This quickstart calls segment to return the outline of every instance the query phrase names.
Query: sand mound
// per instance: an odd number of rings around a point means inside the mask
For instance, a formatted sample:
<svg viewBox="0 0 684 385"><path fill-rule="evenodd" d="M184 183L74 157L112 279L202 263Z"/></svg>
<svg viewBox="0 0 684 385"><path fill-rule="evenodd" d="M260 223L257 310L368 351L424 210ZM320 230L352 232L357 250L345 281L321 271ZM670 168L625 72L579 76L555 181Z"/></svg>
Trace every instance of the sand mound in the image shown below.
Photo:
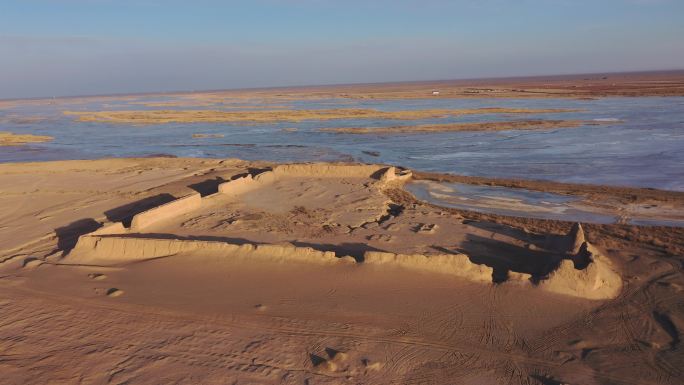
<svg viewBox="0 0 684 385"><path fill-rule="evenodd" d="M582 246L586 241L583 229L580 223L575 223L572 227L568 235L568 239L570 244L568 248L568 252L575 254L579 253Z"/></svg>
<svg viewBox="0 0 684 385"><path fill-rule="evenodd" d="M555 250L558 252L569 255L578 255L582 246L586 241L585 234L582 225L579 223L574 223L568 233L562 236L554 235L548 235L544 247L551 250Z"/></svg>
<svg viewBox="0 0 684 385"><path fill-rule="evenodd" d="M349 354L332 348L326 348L324 355L311 354L310 358L313 365L316 369L329 372L344 372L350 370L349 358Z"/></svg>
<svg viewBox="0 0 684 385"><path fill-rule="evenodd" d="M106 295L109 297L118 297L124 294L124 291L116 288L111 288L107 290Z"/></svg>
<svg viewBox="0 0 684 385"><path fill-rule="evenodd" d="M394 167L386 167L377 165L351 164L310 163L308 164L288 164L276 166L272 170L259 173L255 175L248 174L220 184L218 188L220 193L237 196L246 193L282 178L290 177L337 178L370 178L377 179L383 182L402 181L408 180L412 175L411 171L403 169L399 170Z"/></svg>
<svg viewBox="0 0 684 385"><path fill-rule="evenodd" d="M139 230L158 222L172 218L190 212L199 208L202 204L201 195L197 193L195 194L189 195L168 203L146 211L133 217L131 225L131 229L135 230Z"/></svg>
<svg viewBox="0 0 684 385"><path fill-rule="evenodd" d="M250 192L285 178L300 178L304 177L321 178L361 178L377 180L377 188L383 188L390 184L401 183L411 178L412 174L410 170L398 169L394 167L386 167L377 165L349 164L289 164L275 167L271 170L262 172L255 175L248 174L223 183L218 185L218 194L222 194L236 197ZM194 193L138 214L133 217L130 231L139 232L157 223L171 219L197 210L202 206L203 198L199 193ZM99 234L120 234L130 232L117 223L99 231Z"/></svg>
<svg viewBox="0 0 684 385"><path fill-rule="evenodd" d="M381 170L386 170L387 167L376 165L354 164L317 163L307 163L305 164L290 164L280 165L273 168L273 173L279 177L285 176L294 177L313 177L352 178L370 178Z"/></svg>
<svg viewBox="0 0 684 385"><path fill-rule="evenodd" d="M108 277L104 274L98 273L90 273L92 274L88 274L88 278L98 281L103 280L104 280Z"/></svg>
<svg viewBox="0 0 684 385"><path fill-rule="evenodd" d="M584 269L577 269L575 263L570 260L563 260L558 268L551 273L548 278L540 282L539 286L543 289L551 292L581 297L589 299L607 299L616 297L619 293L622 287L622 280L620 276L613 267L612 264L608 258L597 253L599 252L585 241L581 249L588 251L590 262Z"/></svg>
<svg viewBox="0 0 684 385"><path fill-rule="evenodd" d="M486 266L472 263L466 254L446 254L429 256L417 254L409 255L370 251L364 254L364 264L375 265L381 265L388 264L404 268L422 271L433 272L452 275L472 281L479 282L492 282L493 268Z"/></svg>
<svg viewBox="0 0 684 385"><path fill-rule="evenodd" d="M115 265L181 254L187 256L198 254L220 258L243 259L251 261L260 261L280 263L304 263L325 264L356 263L352 257L338 257L333 251L323 251L308 247L298 247L287 244L266 244L262 245L248 244L237 245L225 242L176 239L161 239L118 236L89 235L81 237L75 249L68 256L64 262L106 265ZM576 264L571 260L563 260L557 269L551 272L547 278L539 281L538 286L544 290L556 293L590 299L602 299L613 298L618 295L622 286L622 280L607 258L601 255L592 247L585 242L581 249L589 253L589 263L582 269L576 268ZM363 265L388 265L418 271L446 274L471 281L483 283L493 283L493 268L485 265L473 263L466 254L441 254L437 255L407 254L399 254L375 251L366 251L363 257ZM530 274L509 271L507 283L533 285Z"/></svg>
<svg viewBox="0 0 684 385"><path fill-rule="evenodd" d="M43 264L45 262L41 260L36 258L26 258L23 263L23 267L27 269L32 269L37 267Z"/></svg>
<svg viewBox="0 0 684 385"><path fill-rule="evenodd" d="M266 257L272 260L298 260L339 261L333 252L316 251L311 248L296 248L291 245L275 245L233 244L225 242L192 240L173 237L158 238L152 235L139 236L142 231L160 222L167 221L199 209L203 204L203 197L198 193L194 193L153 208L133 216L129 229L119 222L106 225L89 234L81 236L69 258L73 261L87 262L90 257L104 264L119 263L125 261L151 259L182 253L191 253L197 251L222 253L232 255L254 257ZM387 183L405 180L411 176L410 171L376 165L322 164L287 164L254 175L248 174L218 185L218 194L237 196L244 194L282 178L294 177L361 178L378 180L378 185L382 186Z"/></svg>
<svg viewBox="0 0 684 385"><path fill-rule="evenodd" d="M622 280L619 273L615 270L607 257L600 255L598 251L585 241L581 248L582 252L587 254L588 263L584 264L567 259L561 261L560 265L545 278L540 280L537 286L543 290L555 293L594 300L615 298L619 294L622 287ZM463 254L422 255L418 254L408 255L371 251L364 254L364 264L375 265L391 265L413 270L447 274L471 281L485 283L493 283L493 268L485 265L473 263L467 255ZM532 274L510 271L504 284L534 285Z"/></svg>

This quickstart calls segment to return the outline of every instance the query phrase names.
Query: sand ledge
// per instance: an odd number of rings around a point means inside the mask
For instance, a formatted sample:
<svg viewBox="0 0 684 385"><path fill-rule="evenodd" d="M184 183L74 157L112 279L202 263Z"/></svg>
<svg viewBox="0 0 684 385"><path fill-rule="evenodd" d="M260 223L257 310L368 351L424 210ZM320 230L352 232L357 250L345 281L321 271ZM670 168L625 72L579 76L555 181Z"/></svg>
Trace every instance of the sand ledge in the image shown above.
<svg viewBox="0 0 684 385"><path fill-rule="evenodd" d="M221 255L227 257L283 263L299 262L320 264L345 263L360 263L370 265L386 265L421 271L451 275L474 282L494 283L494 270L490 267L472 262L466 254L410 255L387 252L366 251L361 258L356 259L348 255L339 255L332 251L318 250L313 247L300 247L290 244L266 244L244 243L236 244L229 241L211 241L195 239L184 239L170 235L159 239L154 235L146 235L145 230L153 225L191 212L200 208L205 198L198 193L188 195L133 216L130 228L126 228L122 223L112 223L79 238L75 248L65 259L66 263L113 265L170 256L178 254L200 252L206 255ZM611 299L619 294L621 287L620 275L614 269L609 260L586 242L579 226L580 235L575 227L567 237L573 246L566 252L573 254L579 253L579 245L583 245L585 257L589 262L579 270L571 260L563 260L557 268L535 285L550 292L590 299ZM383 189L387 186L396 187L411 178L411 171L372 165L316 164L290 164L275 167L269 170L250 173L220 184L216 194L238 197L273 183L281 178L302 177L371 177L377 181L376 189ZM533 277L528 274L513 273L510 280L533 285Z"/></svg>

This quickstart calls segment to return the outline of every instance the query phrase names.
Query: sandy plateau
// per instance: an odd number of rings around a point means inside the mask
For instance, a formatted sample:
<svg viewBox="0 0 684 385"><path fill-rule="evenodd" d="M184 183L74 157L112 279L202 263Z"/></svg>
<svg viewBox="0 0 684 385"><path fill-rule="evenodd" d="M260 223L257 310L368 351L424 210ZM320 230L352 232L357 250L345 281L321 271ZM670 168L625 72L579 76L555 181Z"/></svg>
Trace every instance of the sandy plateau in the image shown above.
<svg viewBox="0 0 684 385"><path fill-rule="evenodd" d="M328 164L272 164L227 160L150 158L11 164L0 165L0 365L1 383L165 384L170 383L232 384L675 384L684 382L684 359L679 335L684 323L683 228L587 224L492 215L438 207L417 200L402 187L415 176L410 170L380 165ZM623 191L553 183L548 189L617 200L629 197L656 205L684 206L683 194L634 189Z"/></svg>

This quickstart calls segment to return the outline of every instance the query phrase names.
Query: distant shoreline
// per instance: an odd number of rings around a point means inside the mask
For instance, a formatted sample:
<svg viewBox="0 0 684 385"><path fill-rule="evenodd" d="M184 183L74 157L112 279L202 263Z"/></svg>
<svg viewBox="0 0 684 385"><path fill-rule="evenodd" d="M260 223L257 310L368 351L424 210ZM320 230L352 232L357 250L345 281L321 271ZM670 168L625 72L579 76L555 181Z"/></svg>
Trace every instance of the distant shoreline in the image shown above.
<svg viewBox="0 0 684 385"><path fill-rule="evenodd" d="M672 70L547 75L433 80L426 80L368 83L332 84L262 87L228 89L160 91L83 95L43 96L27 98L0 98L0 104L10 102L62 100L98 98L111 98L115 99L148 96L200 96L204 94L244 97L248 96L277 98L286 92L289 96L315 93L332 94L328 97L367 97L398 96L393 94L421 91L421 97L453 98L458 96L441 91L439 95L422 92L434 88L485 88L491 86L497 89L506 88L518 88L511 94L484 93L488 97L530 97L529 93L539 92L539 88L546 94L556 91L554 96L561 97L651 96L684 96L684 69ZM467 94L460 97L475 97Z"/></svg>

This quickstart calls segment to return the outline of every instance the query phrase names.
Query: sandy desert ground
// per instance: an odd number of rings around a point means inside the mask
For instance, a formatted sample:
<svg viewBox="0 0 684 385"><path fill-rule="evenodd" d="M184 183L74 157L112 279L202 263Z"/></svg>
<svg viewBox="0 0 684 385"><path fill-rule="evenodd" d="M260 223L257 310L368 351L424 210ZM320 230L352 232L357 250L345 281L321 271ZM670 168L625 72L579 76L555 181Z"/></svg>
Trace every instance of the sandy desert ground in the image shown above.
<svg viewBox="0 0 684 385"><path fill-rule="evenodd" d="M229 97L244 98L257 98L261 97L284 100L294 98L401 99L423 98L430 96L442 98L592 98L612 96L621 97L650 96L680 96L684 94L684 71L673 71L621 73L529 77L435 81L355 85L340 85L271 89L205 92L188 94L190 99L198 103L221 100ZM436 90L439 94L433 95Z"/></svg>
<svg viewBox="0 0 684 385"><path fill-rule="evenodd" d="M403 188L408 179L438 180L449 176L416 173L383 165L302 164L284 165L227 159L149 158L0 164L0 369L3 384L60 383L341 384L681 384L684 380L680 333L684 324L684 228L588 224L502 216L443 208L418 201ZM497 183L591 197L612 203L639 202L682 209L684 193L510 180ZM493 183L497 180L464 179L465 183Z"/></svg>
<svg viewBox="0 0 684 385"><path fill-rule="evenodd" d="M271 109L278 106L276 101L284 101L314 99L385 99L390 100L434 98L439 99L510 98L518 99L523 98L537 99L556 98L591 99L605 97L684 96L684 71L679 70L671 71L616 73L481 79L428 81L342 85L336 85L230 90L155 93L134 95L103 95L96 98L103 101L131 100L143 95L161 95L183 97L183 101L157 102L139 102L142 106L160 108L189 107L198 108L219 104L225 107L234 107L240 110L247 109ZM0 108L12 106L29 102L37 105L55 103L52 99L39 99L29 100L0 100ZM93 96L64 98L72 102L93 100ZM248 103L256 100L270 103L267 107L254 106Z"/></svg>

